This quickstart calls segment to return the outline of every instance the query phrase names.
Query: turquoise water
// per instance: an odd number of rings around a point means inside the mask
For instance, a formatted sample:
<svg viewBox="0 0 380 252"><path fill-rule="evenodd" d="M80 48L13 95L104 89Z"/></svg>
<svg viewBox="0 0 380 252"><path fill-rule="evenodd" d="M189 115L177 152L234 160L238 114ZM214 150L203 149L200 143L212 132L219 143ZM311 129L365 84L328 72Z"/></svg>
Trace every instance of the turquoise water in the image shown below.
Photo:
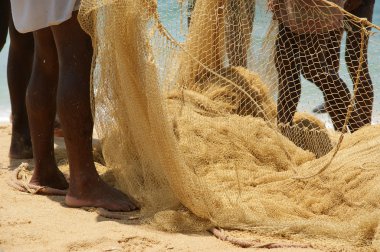
<svg viewBox="0 0 380 252"><path fill-rule="evenodd" d="M186 8L182 9L178 6L178 0L159 1L159 10L162 21L174 37L180 41L184 41L184 35L186 32L186 19L180 20L178 17L180 12L185 12ZM374 123L380 123L380 48L380 31L371 38L369 49L369 54L370 72L375 88L375 98ZM11 111L6 75L7 54L9 42L0 54L0 122L9 122L9 116ZM304 111L310 111L315 106L319 105L323 100L321 92L312 84L303 79L301 103L300 101L299 110ZM261 25L259 15L256 14L255 24L255 28L253 36L254 40L260 40L264 37L267 26ZM373 22L380 25L380 4L379 2L375 5L374 18ZM342 66L341 71L341 77L345 80L349 87L352 87L352 83L348 75L346 68ZM319 117L329 124L328 116L324 115ZM344 46L342 46L342 51L344 50Z"/></svg>

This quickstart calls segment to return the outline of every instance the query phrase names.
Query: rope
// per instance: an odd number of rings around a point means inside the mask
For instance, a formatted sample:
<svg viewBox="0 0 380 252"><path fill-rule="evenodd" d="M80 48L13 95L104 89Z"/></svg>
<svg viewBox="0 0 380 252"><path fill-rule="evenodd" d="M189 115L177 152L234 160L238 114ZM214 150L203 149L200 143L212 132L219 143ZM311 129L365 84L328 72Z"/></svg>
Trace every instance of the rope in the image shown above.
<svg viewBox="0 0 380 252"><path fill-rule="evenodd" d="M28 163L22 163L19 167L14 170L11 177L7 183L9 186L17 190L22 192L26 192L35 195L35 194L56 195L62 196L66 195L67 191L65 190L57 189L46 186L41 186L32 184L29 182L31 174L31 171Z"/></svg>
<svg viewBox="0 0 380 252"><path fill-rule="evenodd" d="M230 236L225 233L223 229L220 229L215 227L207 230L217 238L223 241L226 241L236 246L243 248L258 248L256 249L263 248L269 249L282 248L314 248L310 245L305 245L278 243L271 242L263 243L259 241L246 240L240 239Z"/></svg>
<svg viewBox="0 0 380 252"><path fill-rule="evenodd" d="M8 181L8 185L15 189L19 191L31 193L29 194L38 194L42 189L43 191L44 187L35 185L29 184L30 171L28 163L22 163L22 164L12 172L12 175L10 181Z"/></svg>

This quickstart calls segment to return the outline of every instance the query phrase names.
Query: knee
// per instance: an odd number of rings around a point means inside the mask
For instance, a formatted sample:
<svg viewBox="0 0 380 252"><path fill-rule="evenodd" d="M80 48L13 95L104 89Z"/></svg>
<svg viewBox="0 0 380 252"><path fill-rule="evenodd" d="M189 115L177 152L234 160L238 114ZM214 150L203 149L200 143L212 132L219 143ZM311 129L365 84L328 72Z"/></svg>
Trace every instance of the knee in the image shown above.
<svg viewBox="0 0 380 252"><path fill-rule="evenodd" d="M292 59L287 58L283 51L282 52L281 49L277 52L276 52L274 60L275 62L275 66L277 71L280 76L285 76L287 75L296 69L297 69Z"/></svg>
<svg viewBox="0 0 380 252"><path fill-rule="evenodd" d="M334 83L335 85L340 78L338 72L331 68L327 68L329 69L322 69L319 71L315 71L317 72L316 75L312 75L314 76L313 78L316 83L321 83L324 85L330 85Z"/></svg>
<svg viewBox="0 0 380 252"><path fill-rule="evenodd" d="M9 26L9 27L10 46L13 50L22 51L23 53L28 52L33 52L34 48L34 42L33 33L27 33L23 34L18 32L14 26L12 22L11 22Z"/></svg>
<svg viewBox="0 0 380 252"><path fill-rule="evenodd" d="M34 61L34 62L33 66L35 71L37 71L46 76L53 76L57 78L59 67L57 52L54 44L48 43L42 43L39 41L35 40Z"/></svg>

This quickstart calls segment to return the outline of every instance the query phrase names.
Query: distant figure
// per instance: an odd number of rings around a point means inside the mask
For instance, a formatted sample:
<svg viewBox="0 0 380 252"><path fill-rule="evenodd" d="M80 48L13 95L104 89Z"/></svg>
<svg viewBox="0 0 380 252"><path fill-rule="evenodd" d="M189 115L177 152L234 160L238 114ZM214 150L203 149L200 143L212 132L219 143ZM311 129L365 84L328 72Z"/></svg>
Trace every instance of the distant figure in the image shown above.
<svg viewBox="0 0 380 252"><path fill-rule="evenodd" d="M362 41L360 27L354 26L350 26L350 29L346 30L347 34L345 56L346 63L353 83L355 83L357 76L357 71L360 59L360 46L361 42L364 42L364 61L362 67L362 74L360 78L359 87L356 100L357 102L356 106L358 110L358 119L362 121L363 124L370 124L371 122L374 96L372 80L369 73L368 60L368 42L369 38L367 35ZM356 16L361 18L365 18L372 22L375 0L346 0L345 9ZM313 113L325 113L327 112L325 104L322 104L313 109Z"/></svg>
<svg viewBox="0 0 380 252"><path fill-rule="evenodd" d="M227 0L226 3L225 15L226 19L225 21L226 29L225 27L226 35L226 49L229 62L230 66L238 66L247 67L248 61L248 51L251 44L251 36L253 25L255 13L255 0ZM190 26L191 20L191 15L195 7L196 0L189 0L188 5L188 13L189 11L188 23ZM244 20L246 23L241 22Z"/></svg>
<svg viewBox="0 0 380 252"><path fill-rule="evenodd" d="M283 124L293 124L293 120L301 94L301 74L308 80L315 84L323 93L327 110L332 120L335 129L342 132L350 101L350 93L346 85L340 77L338 72L339 68L340 48L343 31L343 26L344 14L337 8L333 8L319 0L271 0L270 6L274 14L274 18L278 20L279 24L279 33L276 40L275 64L279 75L278 118L278 123ZM357 119L357 114L360 109L356 109L353 113L348 125L349 131L355 131L365 124L362 124ZM333 0L333 2L343 7L344 0Z"/></svg>

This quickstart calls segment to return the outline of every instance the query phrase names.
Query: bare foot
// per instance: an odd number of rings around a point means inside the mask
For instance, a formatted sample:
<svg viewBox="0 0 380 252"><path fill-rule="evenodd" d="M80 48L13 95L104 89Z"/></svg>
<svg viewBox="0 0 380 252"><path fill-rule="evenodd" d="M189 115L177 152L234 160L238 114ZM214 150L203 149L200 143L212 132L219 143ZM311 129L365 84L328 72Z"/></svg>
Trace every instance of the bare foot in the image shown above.
<svg viewBox="0 0 380 252"><path fill-rule="evenodd" d="M30 181L30 184L41 186L45 186L57 189L64 190L68 189L69 185L63 173L54 165L50 167L55 167L48 170L43 170L43 172L39 172L35 168L35 170L32 177Z"/></svg>
<svg viewBox="0 0 380 252"><path fill-rule="evenodd" d="M126 195L119 191L111 187L104 182L100 178L94 183L86 183L85 187L83 185L76 188L71 188L75 186L70 186L69 192L67 194L65 200L67 206L72 207L97 207L106 209L112 211L133 211L138 209L136 205ZM82 187L82 190L78 189L78 188Z"/></svg>
<svg viewBox="0 0 380 252"><path fill-rule="evenodd" d="M9 152L9 158L14 159L29 159L33 158L32 146L31 142L30 137L29 135L21 135L17 133L13 132L11 140L11 144Z"/></svg>

